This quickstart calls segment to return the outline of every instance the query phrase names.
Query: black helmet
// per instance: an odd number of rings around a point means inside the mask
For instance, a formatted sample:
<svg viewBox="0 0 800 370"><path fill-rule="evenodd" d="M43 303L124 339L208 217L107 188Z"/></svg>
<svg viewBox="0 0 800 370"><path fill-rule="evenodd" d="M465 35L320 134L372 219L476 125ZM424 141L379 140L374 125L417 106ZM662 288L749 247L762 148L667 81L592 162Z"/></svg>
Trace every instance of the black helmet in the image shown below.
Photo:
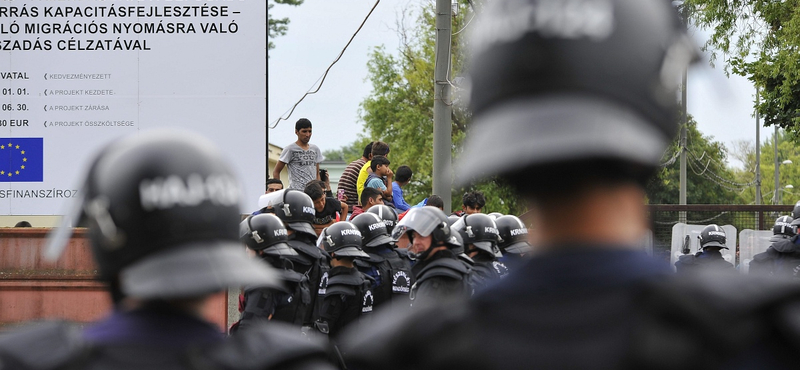
<svg viewBox="0 0 800 370"><path fill-rule="evenodd" d="M792 225L793 220L791 216L782 216L777 218L773 227L773 235L781 238L774 238L776 239L781 239L796 236L796 226Z"/></svg>
<svg viewBox="0 0 800 370"><path fill-rule="evenodd" d="M725 245L727 240L726 234L722 228L715 224L712 224L707 226L703 229L698 237L701 248L711 247L714 246L726 249L730 249Z"/></svg>
<svg viewBox="0 0 800 370"><path fill-rule="evenodd" d="M459 231L455 229L451 226L451 234L453 237L449 239L448 243L455 254L461 254L465 252L464 245L464 241Z"/></svg>
<svg viewBox="0 0 800 370"><path fill-rule="evenodd" d="M448 224L448 220L444 212L436 207L424 206L426 207L413 208L398 222L392 234L392 238L396 241L405 233L412 230L423 236L432 235L432 245L438 245L443 243L451 247L457 243L453 238Z"/></svg>
<svg viewBox="0 0 800 370"><path fill-rule="evenodd" d="M273 286L278 282L275 272L264 264L245 255L239 241L240 203L240 188L231 168L211 141L191 132L179 130L151 130L132 137L121 139L104 148L91 165L72 213L64 217L65 226L86 225L93 253L99 267L100 278L105 281L118 280L119 284L112 293L145 299L189 297L199 296L233 286ZM53 235L48 245L47 258L58 258L70 234L70 227L61 227Z"/></svg>
<svg viewBox="0 0 800 370"><path fill-rule="evenodd" d="M493 219L488 215L480 213L465 215L451 227L458 230L462 238L465 247L471 244L477 248L493 255L498 253L497 244L500 239L499 231Z"/></svg>
<svg viewBox="0 0 800 370"><path fill-rule="evenodd" d="M353 225L357 227L361 234L363 247L376 247L381 245L390 244L393 242L387 231L386 225L382 219L377 214L366 212L358 215L350 221Z"/></svg>
<svg viewBox="0 0 800 370"><path fill-rule="evenodd" d="M599 158L637 165L648 173L659 164L664 150L677 131L677 94L681 71L699 55L675 10L665 0L614 0L592 1L564 0L488 1L471 30L471 57L469 62L470 104L473 115L472 132L467 139L456 172L462 176L460 183L474 178L514 173L523 168ZM492 151L481 150L492 146Z"/></svg>
<svg viewBox="0 0 800 370"><path fill-rule="evenodd" d="M278 256L286 256L297 255L297 252L288 245L288 233L283 223L276 215L263 213L249 216L240 223L240 240L245 243L248 248L258 251L263 251L264 254Z"/></svg>
<svg viewBox="0 0 800 370"><path fill-rule="evenodd" d="M503 214L498 212L493 212L488 214L489 216L496 220L498 218L503 216Z"/></svg>
<svg viewBox="0 0 800 370"><path fill-rule="evenodd" d="M369 213L373 213L379 216L385 224L388 233L390 236L398 220L398 216L394 208L382 204L370 207L367 211Z"/></svg>
<svg viewBox="0 0 800 370"><path fill-rule="evenodd" d="M498 245L503 252L522 254L530 252L532 249L527 239L528 235L528 231L525 225L518 217L511 215L505 215L497 218L495 221L502 242Z"/></svg>
<svg viewBox="0 0 800 370"><path fill-rule="evenodd" d="M316 214L313 202L310 196L301 191L293 189L282 190L281 201L272 206L275 214L290 228L296 232L304 233L316 237L317 235L312 225Z"/></svg>
<svg viewBox="0 0 800 370"><path fill-rule="evenodd" d="M800 201L798 201L795 205L792 211L791 216L793 219L797 219L800 218Z"/></svg>
<svg viewBox="0 0 800 370"><path fill-rule="evenodd" d="M325 251L332 254L342 257L360 257L367 258L370 256L361 250L362 236L358 229L351 222L341 221L323 229L316 244Z"/></svg>

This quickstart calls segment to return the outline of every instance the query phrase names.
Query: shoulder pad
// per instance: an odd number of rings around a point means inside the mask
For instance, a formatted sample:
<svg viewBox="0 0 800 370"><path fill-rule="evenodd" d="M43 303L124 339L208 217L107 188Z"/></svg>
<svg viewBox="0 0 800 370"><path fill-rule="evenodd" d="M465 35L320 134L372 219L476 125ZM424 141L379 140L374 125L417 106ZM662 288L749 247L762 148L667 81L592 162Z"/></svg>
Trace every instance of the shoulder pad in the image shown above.
<svg viewBox="0 0 800 370"><path fill-rule="evenodd" d="M77 361L87 354L89 350L88 344L83 340L80 328L74 324L58 321L48 321L28 324L15 331L3 334L0 338L0 363L4 364L3 368L48 370L60 368L65 365Z"/></svg>
<svg viewBox="0 0 800 370"><path fill-rule="evenodd" d="M266 323L255 324L249 329L237 332L221 345L215 346L198 354L196 360L206 364L210 363L215 364L222 369L241 369L245 370L291 368L330 370L335 369L326 363L327 346L325 341L314 333L301 333L300 329L280 322L272 321Z"/></svg>
<svg viewBox="0 0 800 370"><path fill-rule="evenodd" d="M337 274L329 277L328 282L329 289L331 285L335 285L360 286L364 281L363 274L359 273L356 274L350 273L346 274Z"/></svg>
<svg viewBox="0 0 800 370"><path fill-rule="evenodd" d="M354 261L354 265L357 267L362 268L368 268L372 266L365 260L360 258Z"/></svg>
<svg viewBox="0 0 800 370"><path fill-rule="evenodd" d="M458 280L463 280L470 270L463 262L455 259L438 259L421 270L417 278L417 282L420 283L430 278L439 276L452 278Z"/></svg>
<svg viewBox="0 0 800 370"><path fill-rule="evenodd" d="M370 251L365 251L369 256L369 258L365 259L364 260L372 264L377 264L385 261L386 259L377 254L369 252Z"/></svg>
<svg viewBox="0 0 800 370"><path fill-rule="evenodd" d="M694 264L695 262L695 255L689 254L685 255L683 255L679 256L679 258L678 262L685 264Z"/></svg>
<svg viewBox="0 0 800 370"><path fill-rule="evenodd" d="M768 251L760 253L757 254L753 256L753 261L762 262L773 259L775 259L776 256L771 253L769 253L769 249Z"/></svg>
<svg viewBox="0 0 800 370"><path fill-rule="evenodd" d="M356 296L356 291L355 286L339 284L331 285L329 280L329 284L326 289L325 296L333 296L337 295L352 296Z"/></svg>
<svg viewBox="0 0 800 370"><path fill-rule="evenodd" d="M303 254L314 259L319 259L323 257L323 251L317 247L298 240L290 240L286 243L288 244L299 253Z"/></svg>

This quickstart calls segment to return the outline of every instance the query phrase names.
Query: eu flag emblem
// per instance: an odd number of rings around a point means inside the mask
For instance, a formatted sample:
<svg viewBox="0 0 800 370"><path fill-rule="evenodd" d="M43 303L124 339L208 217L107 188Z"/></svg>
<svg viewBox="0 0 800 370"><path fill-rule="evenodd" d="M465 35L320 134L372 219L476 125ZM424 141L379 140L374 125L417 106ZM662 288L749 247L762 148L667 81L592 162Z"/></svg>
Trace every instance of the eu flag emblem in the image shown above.
<svg viewBox="0 0 800 370"><path fill-rule="evenodd" d="M0 182L43 182L43 138L0 138Z"/></svg>

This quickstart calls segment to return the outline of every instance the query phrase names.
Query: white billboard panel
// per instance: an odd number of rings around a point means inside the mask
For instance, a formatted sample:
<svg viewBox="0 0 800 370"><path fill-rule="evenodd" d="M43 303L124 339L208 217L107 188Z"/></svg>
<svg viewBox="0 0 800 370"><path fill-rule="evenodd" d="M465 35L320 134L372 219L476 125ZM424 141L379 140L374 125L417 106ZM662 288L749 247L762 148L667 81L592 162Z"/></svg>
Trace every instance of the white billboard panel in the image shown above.
<svg viewBox="0 0 800 370"><path fill-rule="evenodd" d="M101 148L113 139L153 128L176 127L192 129L214 140L232 161L243 183L247 211L255 207L259 195L263 194L266 165L266 124L267 2L263 0L126 0L41 1L7 0L0 9L0 215L51 215L63 212L65 201L74 196L88 160Z"/></svg>

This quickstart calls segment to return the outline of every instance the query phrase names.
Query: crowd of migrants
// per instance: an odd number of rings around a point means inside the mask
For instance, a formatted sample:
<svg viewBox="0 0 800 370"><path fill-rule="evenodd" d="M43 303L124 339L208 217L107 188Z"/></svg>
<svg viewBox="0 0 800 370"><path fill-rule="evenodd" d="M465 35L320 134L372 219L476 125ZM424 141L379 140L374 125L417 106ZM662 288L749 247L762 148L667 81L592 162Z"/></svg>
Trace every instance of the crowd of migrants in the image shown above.
<svg viewBox="0 0 800 370"><path fill-rule="evenodd" d="M242 220L240 189L231 166L209 140L184 132L146 131L110 144L92 161L66 226L84 225L101 281L107 285L114 308L107 318L83 325L55 322L0 334L0 368L5 369L514 369L796 369L800 359L800 248L797 233L800 207L775 221L771 247L751 260L751 274L739 274L719 253L729 245L726 233L717 225L707 225L699 235L700 252L681 256L673 270L650 257L639 246L646 229L645 187L678 132L678 84L681 72L700 57L672 3L662 0L501 0L483 2L469 42L470 129L454 167L457 187L488 179L506 179L526 206L530 231L517 216L488 213L483 193L466 192L460 213L450 214L436 194L411 207L402 192L413 176L412 168L391 163L390 143L375 141L345 170L334 197L326 171L319 168L324 156L311 141L312 125L307 118L296 122L297 141L285 147L256 209ZM202 317L203 305L214 293L241 286L240 319L225 333ZM51 232L45 257L54 263L69 243L71 226ZM290 178L286 188L278 179L285 167Z"/></svg>

